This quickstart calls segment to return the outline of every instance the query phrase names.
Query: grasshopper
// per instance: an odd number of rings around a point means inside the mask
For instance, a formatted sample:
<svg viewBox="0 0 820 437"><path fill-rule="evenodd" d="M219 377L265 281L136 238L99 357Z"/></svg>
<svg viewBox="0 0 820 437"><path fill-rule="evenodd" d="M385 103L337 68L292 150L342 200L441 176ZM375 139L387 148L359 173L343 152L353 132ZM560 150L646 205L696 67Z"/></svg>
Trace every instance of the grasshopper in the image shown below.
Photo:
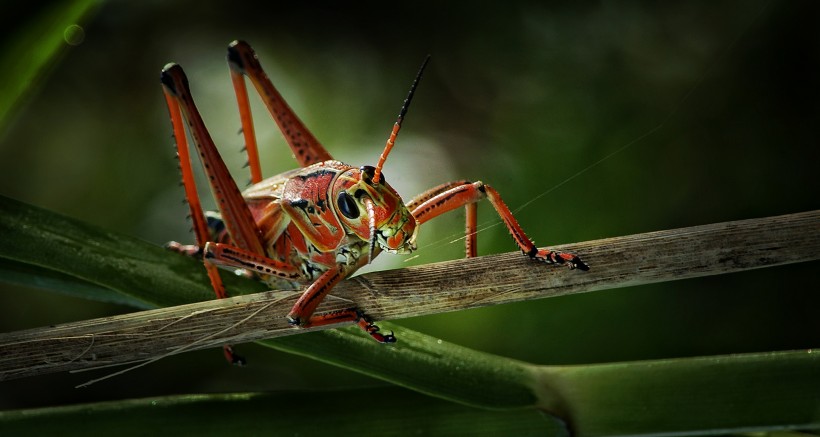
<svg viewBox="0 0 820 437"><path fill-rule="evenodd" d="M413 251L419 226L440 215L461 207L466 208L466 256L476 257L477 202L487 198L503 221L519 248L531 259L551 264L563 264L572 269L589 270L576 255L538 248L526 235L496 190L484 183L464 180L440 184L405 203L383 176L382 167L394 143L429 57L422 63L376 165L356 167L335 160L297 117L267 76L251 46L242 40L229 44L227 59L238 105L251 175L251 186L241 193L231 177L194 103L185 74L179 65L170 63L162 70L161 80L172 123L184 188L193 223L196 245L185 246L171 242L168 247L190 255L201 256L217 298L228 296L216 268L241 269L272 285L285 281L306 284L306 288L287 316L290 323L297 327L315 326L353 321L380 343L396 342L395 333L385 334L357 307L321 314L313 313L336 284L370 262L382 251L405 254ZM288 143L301 167L263 180L246 87L246 77L253 84ZM194 179L186 134L186 123L220 211L203 213ZM226 346L227 359L235 360Z"/></svg>

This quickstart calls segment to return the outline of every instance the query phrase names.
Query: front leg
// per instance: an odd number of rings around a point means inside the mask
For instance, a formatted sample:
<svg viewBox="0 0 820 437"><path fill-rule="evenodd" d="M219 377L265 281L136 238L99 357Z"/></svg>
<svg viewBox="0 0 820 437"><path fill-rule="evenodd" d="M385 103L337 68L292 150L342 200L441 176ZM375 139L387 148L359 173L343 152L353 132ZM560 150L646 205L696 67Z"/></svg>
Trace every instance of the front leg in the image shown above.
<svg viewBox="0 0 820 437"><path fill-rule="evenodd" d="M553 264L565 264L571 269L589 270L588 266L576 255L537 248L533 242L529 239L495 189L481 182L468 183L461 181L454 184L445 184L432 190L435 194L431 196L423 194L418 197L424 200L420 202L411 202L416 207L411 210L419 225L435 217L463 206L473 205L484 198L488 199L503 221L516 243L523 253L534 259ZM474 237L476 216L474 206L467 209L467 244L468 256L475 251Z"/></svg>
<svg viewBox="0 0 820 437"><path fill-rule="evenodd" d="M316 326L345 322L355 322L363 330L376 340L382 343L391 343L396 341L394 334L381 334L378 327L361 311L355 308L350 308L319 315L313 314L318 306L336 284L347 276L347 271L342 265L338 265L321 275L304 291L291 310L287 317L291 324L299 327ZM209 242L205 246L203 257L211 266L218 265L239 268L265 275L275 276L293 281L305 279L296 267L270 258L259 256L234 246L227 244Z"/></svg>
<svg viewBox="0 0 820 437"><path fill-rule="evenodd" d="M292 325L302 327L319 326L343 322L356 322L358 326L373 338L381 343L394 343L396 339L392 332L386 335L379 332L379 328L361 311L355 308L351 308L318 315L313 314L318 306L324 299L336 284L346 277L348 273L343 265L338 265L321 274L303 293L294 305L287 317Z"/></svg>

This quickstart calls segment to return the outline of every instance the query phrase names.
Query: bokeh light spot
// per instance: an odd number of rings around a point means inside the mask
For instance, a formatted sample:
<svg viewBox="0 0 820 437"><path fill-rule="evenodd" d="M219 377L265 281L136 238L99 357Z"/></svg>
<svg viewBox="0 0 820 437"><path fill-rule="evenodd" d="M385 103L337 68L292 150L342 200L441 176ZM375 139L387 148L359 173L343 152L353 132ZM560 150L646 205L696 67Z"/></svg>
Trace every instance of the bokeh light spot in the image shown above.
<svg viewBox="0 0 820 437"><path fill-rule="evenodd" d="M72 46L78 46L84 41L85 35L84 29L81 26L74 24L67 26L64 32L64 39L66 43Z"/></svg>

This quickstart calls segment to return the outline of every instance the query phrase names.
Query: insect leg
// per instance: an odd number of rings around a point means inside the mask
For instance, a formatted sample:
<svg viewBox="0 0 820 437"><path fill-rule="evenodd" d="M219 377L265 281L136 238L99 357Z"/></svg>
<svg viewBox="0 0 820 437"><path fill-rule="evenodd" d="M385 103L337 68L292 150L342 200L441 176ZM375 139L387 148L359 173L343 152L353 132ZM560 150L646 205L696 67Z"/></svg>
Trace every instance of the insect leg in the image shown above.
<svg viewBox="0 0 820 437"><path fill-rule="evenodd" d="M320 326L344 322L354 322L364 331L374 339L381 343L396 343L396 337L392 331L388 334L384 334L380 332L380 328L371 321L362 311L355 308L348 308L350 309L339 310L317 315L311 316L308 324L302 323L300 326L304 327L309 326Z"/></svg>
<svg viewBox="0 0 820 437"><path fill-rule="evenodd" d="M444 183L432 188L416 196L408 202L405 203L406 207L411 211L415 210L418 206L436 196L455 187L472 184L472 182L465 180L461 180Z"/></svg>
<svg viewBox="0 0 820 437"><path fill-rule="evenodd" d="M466 258L477 257L477 203L469 203L465 205L465 215L466 219L465 232L465 242Z"/></svg>
<svg viewBox="0 0 820 437"><path fill-rule="evenodd" d="M185 133L182 116L178 102L166 93L166 100L172 123L182 177L182 181L190 211L190 215L192 220L197 246L202 247L206 244L209 233L206 220L196 188L188 148L187 137ZM217 298L222 298L226 297L224 286L215 265L205 261L204 264Z"/></svg>
<svg viewBox="0 0 820 437"><path fill-rule="evenodd" d="M190 215L193 222L193 227L198 248L205 247L210 234L206 218L203 212L194 179L182 114L178 100L170 95L166 89L165 96L172 123L182 177L182 181L190 211ZM223 298L227 296L222 280L219 274L217 266L203 258L203 263L217 298ZM234 353L232 345L223 345L223 352L227 361L233 364L242 365L245 359Z"/></svg>
<svg viewBox="0 0 820 437"><path fill-rule="evenodd" d="M220 215L213 211L205 211L205 217L208 233L204 241L217 242L229 242L230 240ZM196 244L188 245L184 245L175 241L171 241L165 244L165 248L184 255L200 259L201 261L203 253L202 247Z"/></svg>
<svg viewBox="0 0 820 437"><path fill-rule="evenodd" d="M239 105L247 143L248 133L253 131L249 108L247 104L247 93L243 76L247 76L256 88L266 106L283 134L301 167L306 167L315 163L331 160L332 157L295 114L272 83L262 68L255 53L248 43L243 41L234 41L229 45L227 57ZM253 173L253 166L258 164L258 157L254 165L253 160L249 155L249 162ZM253 142L255 151L255 138Z"/></svg>
<svg viewBox="0 0 820 437"><path fill-rule="evenodd" d="M175 64L169 64L163 69L161 77L167 100L172 101L187 122L188 128L199 154L224 222L231 239L236 246L260 255L264 253L260 232L245 201L220 156L197 110L190 92L187 79L181 67Z"/></svg>
<svg viewBox="0 0 820 437"><path fill-rule="evenodd" d="M481 182L475 182L470 184L462 184L441 192L419 204L411 211L419 225L442 214L462 206L475 203L482 199L487 198L497 212L515 241L523 253L534 259L553 264L565 264L572 269L577 268L583 270L588 270L588 266L581 261L576 255L537 248L533 242L529 239L495 189ZM470 215L468 209L468 221Z"/></svg>
<svg viewBox="0 0 820 437"><path fill-rule="evenodd" d="M256 184L262 180L262 175L257 143L250 107L245 80L242 74L231 67L230 71L232 82L237 100L243 134L245 142L245 148L248 158L248 164L251 174L251 183Z"/></svg>
<svg viewBox="0 0 820 437"><path fill-rule="evenodd" d="M310 323L310 319L316 309L332 288L346 276L341 265L337 265L321 274L303 293L294 305L287 317L290 323L297 326L304 326Z"/></svg>
<svg viewBox="0 0 820 437"><path fill-rule="evenodd" d="M466 258L477 257L476 229L477 217L477 207L475 203L467 203L465 206L466 217L465 238L465 244ZM460 180L446 183L436 186L413 198L406 206L410 211L414 211L418 206L440 194L454 188L466 185L471 185L472 183L466 180Z"/></svg>
<svg viewBox="0 0 820 437"><path fill-rule="evenodd" d="M258 255L229 244L208 242L205 246L204 251L204 259L214 264L244 269L263 275L276 276L288 280L294 281L303 279L302 275L299 269L293 265L264 256Z"/></svg>
<svg viewBox="0 0 820 437"><path fill-rule="evenodd" d="M347 274L342 266L338 265L322 274L307 288L294 305L287 317L292 325L304 327L311 326L318 326L347 321L354 321L373 338L382 343L391 343L396 341L395 337L392 332L386 335L380 333L378 326L374 325L370 319L359 310L354 308L317 315L313 314L318 306L336 284L345 278Z"/></svg>

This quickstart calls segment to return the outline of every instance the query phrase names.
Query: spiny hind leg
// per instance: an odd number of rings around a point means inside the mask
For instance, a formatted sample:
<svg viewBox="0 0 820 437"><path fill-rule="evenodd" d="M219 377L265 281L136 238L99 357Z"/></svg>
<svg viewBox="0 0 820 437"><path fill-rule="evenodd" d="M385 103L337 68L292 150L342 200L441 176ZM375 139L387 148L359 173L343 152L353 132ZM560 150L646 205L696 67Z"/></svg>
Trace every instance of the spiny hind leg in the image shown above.
<svg viewBox="0 0 820 437"><path fill-rule="evenodd" d="M255 183L262 179L257 150L244 76L248 77L258 92L262 100L284 136L300 166L304 167L333 158L298 117L283 98L262 68L255 53L248 43L243 41L234 41L229 45L227 58L236 95L248 154L248 162L251 169L251 180Z"/></svg>
<svg viewBox="0 0 820 437"><path fill-rule="evenodd" d="M186 132L186 124L193 139L210 181L218 204L227 219L224 223L231 233L231 240L250 250L261 252L261 243L258 237L259 232L243 199L220 157L195 106L188 87L188 81L179 65L170 64L162 70L161 78L164 92L172 124L184 189L196 238L196 246L190 247L172 244L170 246L184 253L198 254L211 238L208 221L202 209L194 178ZM217 298L227 297L226 291L216 266L203 257L203 263ZM222 349L227 360L233 364L244 364L245 360L234 352L230 345L225 345Z"/></svg>

